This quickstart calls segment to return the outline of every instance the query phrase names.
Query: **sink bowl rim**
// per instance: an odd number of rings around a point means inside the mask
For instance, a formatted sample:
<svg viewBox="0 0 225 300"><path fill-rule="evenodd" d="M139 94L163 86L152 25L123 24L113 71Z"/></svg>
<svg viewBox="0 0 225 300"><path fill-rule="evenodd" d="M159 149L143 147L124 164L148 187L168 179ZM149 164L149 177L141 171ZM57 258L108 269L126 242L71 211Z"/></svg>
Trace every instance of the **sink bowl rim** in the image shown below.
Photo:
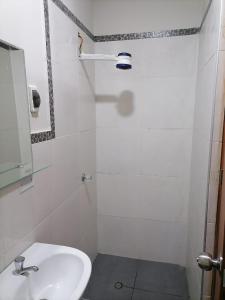
<svg viewBox="0 0 225 300"><path fill-rule="evenodd" d="M76 256L80 260L83 265L83 269L82 274L77 285L72 292L68 300L75 300L80 299L85 290L91 275L92 265L89 257L85 253L78 249L62 245L49 244L36 242L24 251L24 252L20 254L26 258L26 265L38 265L47 260L55 255L60 254L68 254ZM11 273L14 269L14 263L12 262L7 268L0 273L0 288L3 283L10 285L14 283L15 291L26 281L26 277L22 276L16 276Z"/></svg>

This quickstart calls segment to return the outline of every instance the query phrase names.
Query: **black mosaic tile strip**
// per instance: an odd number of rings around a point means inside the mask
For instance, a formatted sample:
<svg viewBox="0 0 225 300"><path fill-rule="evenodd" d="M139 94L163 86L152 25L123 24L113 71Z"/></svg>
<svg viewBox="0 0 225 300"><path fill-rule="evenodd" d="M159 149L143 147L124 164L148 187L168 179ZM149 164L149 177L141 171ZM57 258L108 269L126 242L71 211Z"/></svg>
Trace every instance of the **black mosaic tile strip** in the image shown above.
<svg viewBox="0 0 225 300"><path fill-rule="evenodd" d="M99 36L95 36L95 42L107 42L114 41L133 40L141 39L158 38L172 37L179 36L184 36L197 34L199 32L199 28L186 28L188 29L183 29L167 30L156 32L145 32L137 33L121 34L103 35Z"/></svg>
<svg viewBox="0 0 225 300"><path fill-rule="evenodd" d="M64 3L60 0L52 0L62 11L67 16L84 32L94 41L95 37L94 36L88 28L74 15Z"/></svg>
<svg viewBox="0 0 225 300"><path fill-rule="evenodd" d="M212 0L209 0L209 2L206 10L204 15L200 26L200 30L201 30L206 19L209 11L212 4Z"/></svg>
<svg viewBox="0 0 225 300"><path fill-rule="evenodd" d="M51 53L50 38L49 17L48 4L48 0L43 0L44 2L45 27L46 45L47 61L48 83L49 95L49 101L50 115L51 131L47 131L38 133L31 134L31 143L33 144L49 140L55 138L55 127L54 106L53 86L52 73Z"/></svg>
<svg viewBox="0 0 225 300"><path fill-rule="evenodd" d="M0 47L5 49L8 50L19 50L19 48L17 48L11 45L0 40Z"/></svg>
<svg viewBox="0 0 225 300"><path fill-rule="evenodd" d="M133 40L139 39L156 38L170 37L179 36L192 35L197 33L199 32L199 28L176 29L174 30L167 30L156 32L146 32L136 33L122 34L102 35L98 36L94 36L88 28L76 17L64 3L60 0L52 0L65 14L66 15L84 32L95 42L107 42L112 41Z"/></svg>

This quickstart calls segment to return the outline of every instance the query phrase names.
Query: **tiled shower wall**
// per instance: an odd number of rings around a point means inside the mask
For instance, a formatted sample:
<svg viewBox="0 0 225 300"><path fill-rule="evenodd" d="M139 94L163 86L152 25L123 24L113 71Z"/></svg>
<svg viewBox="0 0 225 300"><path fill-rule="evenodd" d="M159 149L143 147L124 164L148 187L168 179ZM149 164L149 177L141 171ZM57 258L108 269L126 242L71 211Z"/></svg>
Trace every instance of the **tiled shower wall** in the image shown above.
<svg viewBox="0 0 225 300"><path fill-rule="evenodd" d="M94 84L94 65L90 64L87 66L79 63L77 56L78 40L78 28L52 1L48 0L50 28L50 37L52 58L56 135L56 139L33 145L34 164L36 170L48 166L50 167L36 173L33 177L33 186L22 182L13 185L0 191L0 271L29 245L35 241L68 245L82 249L94 259L96 253L97 228L96 223L96 193L95 180L87 185L81 184L81 173L85 172L95 175L96 170L95 163L95 105L93 88ZM48 102L46 53L45 48L44 9L42 0L23 0L19 1L8 1L1 5L0 14L0 38L25 50L28 83L37 85L41 93L44 113L40 112L40 119L31 120L32 131L48 129L49 124L48 119L49 111L47 106ZM65 1L72 12L86 21L91 29L91 11L92 1ZM86 48L90 51L94 51L93 42L86 36Z"/></svg>
<svg viewBox="0 0 225 300"><path fill-rule="evenodd" d="M220 158L222 131L223 114L224 110L222 105L223 103L224 92L223 88L224 82L224 63L223 52L219 52L219 38L221 22L221 0L213 0L209 11L200 33L199 49L198 72L196 90L196 101L194 121L192 156L190 195L189 212L187 269L188 271L189 289L191 293L191 299L198 299L200 294L201 280L202 271L197 267L196 260L196 256L201 253L204 248L211 253L213 253L216 216L217 197L219 180ZM204 283L204 296L210 296L210 289L211 283L210 279L212 272L206 272L205 277L207 276L209 281ZM205 226L205 213L208 208L208 214L206 238L204 238ZM218 56L220 61L220 65L218 69ZM207 198L209 201L207 206Z"/></svg>
<svg viewBox="0 0 225 300"><path fill-rule="evenodd" d="M216 1L209 12L209 17L206 24L205 31L205 36L202 36L202 43L207 50L210 43L209 39L211 40L211 44L214 45L214 52L213 56L217 56L217 74L214 95L214 109L211 133L212 143L209 166L208 189L207 221L207 226L205 244L205 250L210 253L217 255L214 251L215 232L218 192L218 188L220 181L219 175L221 155L222 141L223 127L225 104L224 92L225 90L225 58L224 53L225 49L224 45L225 13L225 8L224 1ZM205 272L204 274L203 293L204 299L211 299L211 295L213 294L212 283L212 272ZM218 23L214 23L216 19Z"/></svg>
<svg viewBox="0 0 225 300"><path fill-rule="evenodd" d="M193 121L195 101L195 88L197 65L198 43L198 35L193 35L156 39L133 40L96 43L95 49L96 53L116 54L121 51L126 51L133 54L133 70L126 72L116 70L112 63L96 63L95 69L96 83L97 160L98 227L98 246L99 252L104 253L181 264L186 265L186 257L190 167L191 157ZM144 24L137 29L133 28L136 23L140 25L139 18L135 23L134 12L131 7L126 17L118 12L116 25L113 18L115 9L114 1L99 1L95 5L95 34L118 33L118 24L125 24L125 34L130 26L134 32L141 31L149 31L149 25L153 31L157 26L148 19L149 24L147 29ZM199 26L201 21L200 9L196 11L196 2L188 2L193 4L192 9L181 20L176 19L180 4L176 6L177 1L172 5L174 13L170 20L162 19L167 29L172 29L176 21L176 28ZM154 11L153 8L142 6L149 11ZM140 5L137 14L142 15ZM157 2L148 2L149 6ZM107 25L103 22L107 19ZM104 19L99 16L104 15Z"/></svg>

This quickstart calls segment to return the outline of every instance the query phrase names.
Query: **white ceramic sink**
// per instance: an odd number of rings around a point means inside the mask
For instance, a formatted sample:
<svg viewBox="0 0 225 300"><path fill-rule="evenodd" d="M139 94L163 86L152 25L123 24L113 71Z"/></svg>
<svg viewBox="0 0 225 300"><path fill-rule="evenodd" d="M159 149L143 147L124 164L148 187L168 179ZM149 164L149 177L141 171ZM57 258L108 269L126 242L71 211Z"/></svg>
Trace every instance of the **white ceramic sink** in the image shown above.
<svg viewBox="0 0 225 300"><path fill-rule="evenodd" d="M25 257L24 267L36 265L40 270L37 272L31 272L28 277L20 275L14 275L13 272L15 268L13 263L8 266L0 275L0 300L43 300L76 300L80 299L85 289L90 277L91 271L91 262L87 255L76 249L68 247L38 243L35 243L23 253L21 255Z"/></svg>

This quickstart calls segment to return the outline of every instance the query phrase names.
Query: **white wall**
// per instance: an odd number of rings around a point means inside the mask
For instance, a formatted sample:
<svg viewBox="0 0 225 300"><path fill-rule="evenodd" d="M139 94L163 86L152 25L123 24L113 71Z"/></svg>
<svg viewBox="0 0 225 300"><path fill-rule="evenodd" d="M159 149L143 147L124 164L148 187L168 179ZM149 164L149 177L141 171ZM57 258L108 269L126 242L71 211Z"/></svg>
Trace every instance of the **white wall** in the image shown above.
<svg viewBox="0 0 225 300"><path fill-rule="evenodd" d="M195 27L199 27L204 10L204 0L195 1L197 0L143 0L122 0L124 1L116 0L113 1L109 0L94 0L94 13L96 22L94 22L94 31L96 35L107 34L126 33L148 31L153 31L184 28Z"/></svg>
<svg viewBox="0 0 225 300"><path fill-rule="evenodd" d="M195 258L203 251L204 247L205 218L206 210L206 205L208 196L209 174L210 170L211 146L212 141L214 109L215 104L218 55L221 6L221 0L214 0L200 34L199 55L198 72L196 90L196 100L194 120L192 155L190 195L188 232L187 265L190 295L192 300L199 299L200 295L201 281L202 272L197 266ZM213 253L213 240L215 225L215 216L217 196L208 208L209 210L207 232L208 236L207 241L211 240L211 249L205 249ZM220 140L221 130L221 121L218 127L214 129L218 131L214 137L213 150L215 159L216 156L218 166L215 166L215 160L213 163L213 175L217 182L219 171L215 167L219 168L219 160L217 157L222 146L218 142L218 137ZM221 114L223 110L221 106L222 101L220 100L217 114ZM212 192L216 194L217 188L211 181L211 186ZM224 75L221 79L224 80Z"/></svg>
<svg viewBox="0 0 225 300"><path fill-rule="evenodd" d="M44 166L50 165L47 169L40 171L33 176L34 186L24 192L20 182L0 191L0 266L1 270L28 246L35 241L62 244L79 248L83 250L93 258L96 254L96 195L95 180L86 186L81 183L81 172L85 172L95 175L95 103L92 87L94 83L94 65L82 66L76 57L76 49L78 48L77 27L49 0L52 57L53 61L53 76L56 130L56 139L32 145L35 169L39 169ZM43 91L47 93L46 62L44 37L43 8L42 1L33 0L33 1L22 0L17 3L13 1L0 1L0 38L25 49L28 76L33 84L42 83ZM91 1L86 1L85 9L88 16L90 15ZM93 51L93 43L86 37L87 48ZM43 116L41 127L45 128L46 120ZM85 11L78 12L85 16ZM23 188L30 186L23 183ZM5 14L2 19L2 8ZM48 109L44 112L49 115Z"/></svg>
<svg viewBox="0 0 225 300"><path fill-rule="evenodd" d="M97 175L98 211L98 246L99 252L130 257L175 263L186 265L186 247L190 165L195 94L195 87L198 44L198 35L194 36L127 41L96 43L96 53L117 53L123 50L133 54L133 70L125 72L117 70L112 63L96 62L96 101L97 135ZM108 20L107 27L111 26L110 32L115 32L116 25L110 18L112 1L105 1L105 6L104 18L95 15L95 28L105 28L105 20ZM176 28L183 27L176 18L175 11ZM127 16L126 21L130 24L131 19ZM149 23L151 28L151 19Z"/></svg>
<svg viewBox="0 0 225 300"><path fill-rule="evenodd" d="M82 22L89 30L93 31L93 0L65 0L61 1L73 12L78 19L82 21Z"/></svg>
<svg viewBox="0 0 225 300"><path fill-rule="evenodd" d="M36 85L40 93L42 102L40 109L38 118L31 118L31 126L32 132L43 131L50 130L49 103L47 73L46 51L45 42L44 17L43 1L40 0L36 1L25 0L21 1L16 1L12 0L6 1L0 0L0 18L1 22L0 31L0 39L25 50L25 56L28 85Z"/></svg>

